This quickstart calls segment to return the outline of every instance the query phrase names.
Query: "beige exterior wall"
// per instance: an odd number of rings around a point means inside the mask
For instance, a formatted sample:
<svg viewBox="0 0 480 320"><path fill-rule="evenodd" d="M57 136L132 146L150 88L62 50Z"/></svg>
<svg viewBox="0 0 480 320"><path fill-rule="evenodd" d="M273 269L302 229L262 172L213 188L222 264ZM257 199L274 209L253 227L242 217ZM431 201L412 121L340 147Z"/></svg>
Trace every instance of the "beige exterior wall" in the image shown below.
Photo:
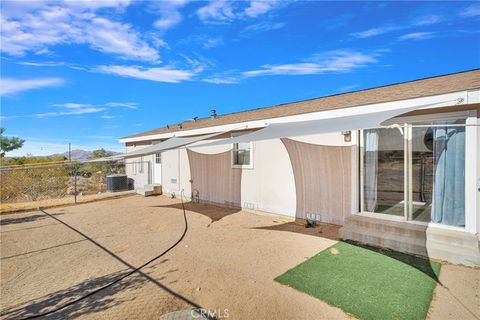
<svg viewBox="0 0 480 320"><path fill-rule="evenodd" d="M230 170L241 172L241 190L239 204L244 208L251 209L295 217L298 210L294 172L287 150L279 138L274 140L258 141L253 143L253 168L230 168ZM476 133L473 141L470 134L467 150L473 157L468 157L468 169L471 174L467 179L468 209L466 213L468 222L467 232L479 234L480 226L480 199L479 195L480 181L480 127L475 128L470 126L467 131ZM164 193L174 193L178 196L182 189L187 197L191 196L192 188L190 181L192 175L186 147L181 149L162 152L162 184ZM358 212L359 202L359 161L358 132L352 132L352 142L344 142L344 137L341 133L337 133L297 137L292 140L313 144L327 146L351 146L351 198L351 213ZM231 150L231 145L226 145L211 147L195 147L191 145L189 148L197 153L214 155ZM146 176L133 173L133 165L127 165L127 173L129 177L135 179L137 188L146 183ZM154 162L154 155L127 159L127 163L139 160ZM150 144L151 142L147 144L134 146L127 146L127 151L137 150ZM206 142L198 142L198 146ZM477 145L472 150L471 145ZM477 124L479 119L475 118Z"/></svg>
<svg viewBox="0 0 480 320"><path fill-rule="evenodd" d="M287 150L280 139L260 141L252 143L253 161L253 168L232 168L230 159L229 168L236 176L240 170L241 180L240 205L245 208L295 217L297 208L295 182L292 165ZM162 186L163 192L169 194L174 193L178 196L183 189L185 197L190 197L192 191L191 174L191 169L186 147L162 152ZM342 133L318 135L295 138L294 140L328 146L353 146L356 140L354 131L351 143L345 143ZM230 153L231 145L203 147L189 147L193 152L206 155L218 155L226 152ZM356 186L356 175L352 173L352 186ZM221 204L225 204L229 199L224 201L216 200ZM200 145L206 142L199 142L194 145ZM353 207L356 200L352 200ZM204 195L200 194L200 199ZM353 193L357 192L356 188ZM172 182L176 179L176 183Z"/></svg>

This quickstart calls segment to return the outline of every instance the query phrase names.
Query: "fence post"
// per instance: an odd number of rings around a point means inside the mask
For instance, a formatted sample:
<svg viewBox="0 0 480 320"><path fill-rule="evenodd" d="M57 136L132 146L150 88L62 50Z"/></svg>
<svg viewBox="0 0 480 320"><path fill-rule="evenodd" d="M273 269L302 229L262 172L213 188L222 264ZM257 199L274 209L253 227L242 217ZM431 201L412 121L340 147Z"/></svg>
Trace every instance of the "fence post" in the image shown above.
<svg viewBox="0 0 480 320"><path fill-rule="evenodd" d="M77 171L77 167L78 166L74 165L74 203L77 204L77 173L78 169Z"/></svg>

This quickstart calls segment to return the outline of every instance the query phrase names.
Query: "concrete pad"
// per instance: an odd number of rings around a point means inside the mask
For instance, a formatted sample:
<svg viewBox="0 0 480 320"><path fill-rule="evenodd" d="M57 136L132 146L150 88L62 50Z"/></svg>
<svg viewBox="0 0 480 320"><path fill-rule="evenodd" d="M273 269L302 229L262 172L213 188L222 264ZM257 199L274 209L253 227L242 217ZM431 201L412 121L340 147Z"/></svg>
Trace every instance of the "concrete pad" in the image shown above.
<svg viewBox="0 0 480 320"><path fill-rule="evenodd" d="M434 294L430 308L428 319L453 319L472 320L480 318L480 269L469 268L457 265L446 264L441 266L440 281L443 285L437 285Z"/></svg>

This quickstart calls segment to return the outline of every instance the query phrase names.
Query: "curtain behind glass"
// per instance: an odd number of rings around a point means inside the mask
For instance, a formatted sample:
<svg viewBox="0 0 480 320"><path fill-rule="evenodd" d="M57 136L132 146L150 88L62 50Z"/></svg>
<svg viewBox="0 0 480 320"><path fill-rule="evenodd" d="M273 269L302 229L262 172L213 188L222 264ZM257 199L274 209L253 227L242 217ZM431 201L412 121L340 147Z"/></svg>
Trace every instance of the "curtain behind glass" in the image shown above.
<svg viewBox="0 0 480 320"><path fill-rule="evenodd" d="M370 212L375 212L376 207L377 203L377 185L378 163L378 132L374 129L369 130L364 130L364 149L365 147L364 159L364 210Z"/></svg>
<svg viewBox="0 0 480 320"><path fill-rule="evenodd" d="M455 226L465 226L465 127L461 126L458 127L434 127L434 133L433 152L435 165L434 174L433 199L432 222ZM464 123L464 120L456 121L437 122L433 125Z"/></svg>

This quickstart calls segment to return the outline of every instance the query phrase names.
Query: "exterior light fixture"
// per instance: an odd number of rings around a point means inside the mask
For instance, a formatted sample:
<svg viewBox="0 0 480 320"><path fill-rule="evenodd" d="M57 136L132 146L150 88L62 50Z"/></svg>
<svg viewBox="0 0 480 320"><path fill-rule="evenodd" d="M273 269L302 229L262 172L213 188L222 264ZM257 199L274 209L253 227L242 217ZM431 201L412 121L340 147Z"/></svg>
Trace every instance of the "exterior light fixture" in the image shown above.
<svg viewBox="0 0 480 320"><path fill-rule="evenodd" d="M351 131L342 131L342 133L344 136L344 142L351 142Z"/></svg>

